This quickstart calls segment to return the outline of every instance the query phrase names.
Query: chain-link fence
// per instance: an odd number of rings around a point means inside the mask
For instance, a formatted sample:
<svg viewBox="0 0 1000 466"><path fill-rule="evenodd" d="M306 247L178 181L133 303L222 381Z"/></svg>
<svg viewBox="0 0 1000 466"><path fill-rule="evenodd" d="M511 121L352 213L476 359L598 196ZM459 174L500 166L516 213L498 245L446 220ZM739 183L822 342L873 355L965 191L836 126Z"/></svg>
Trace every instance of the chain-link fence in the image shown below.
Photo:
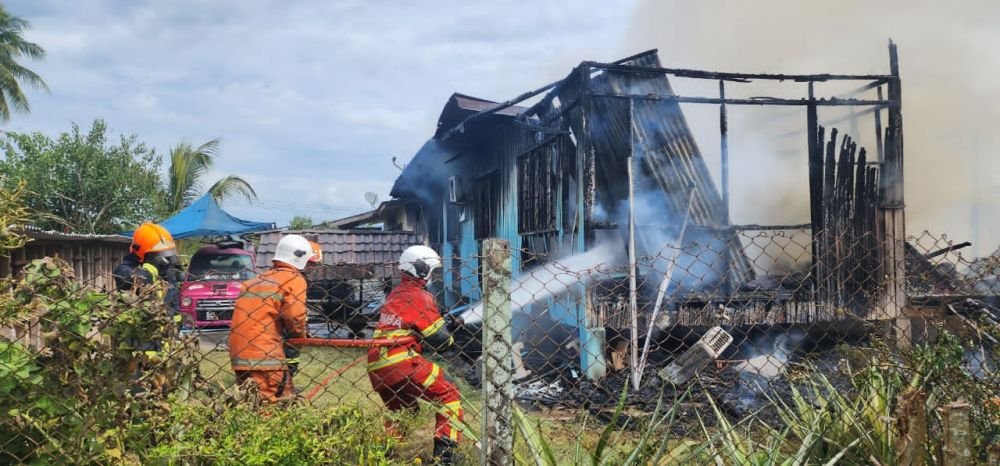
<svg viewBox="0 0 1000 466"><path fill-rule="evenodd" d="M458 464L773 464L936 464L953 457L983 464L996 459L1000 420L1000 378L996 371L1000 313L1000 263L997 256L967 259L959 243L925 233L905 241L903 264L885 264L884 243L864 235L828 234L794 226L783 229L747 227L669 231L658 254L638 256L619 238L577 253L531 254L496 240L482 240L471 260L448 255L427 282L401 276L396 261L323 264L304 272L216 268L181 285L178 320L168 313L155 289L120 294L80 283L58 259L32 262L4 286L0 309L0 409L0 457L4 463L290 463L379 464L449 456ZM896 293L891 270L901 265L906 272L902 295ZM654 242L654 231L637 228L636 234Z"/></svg>

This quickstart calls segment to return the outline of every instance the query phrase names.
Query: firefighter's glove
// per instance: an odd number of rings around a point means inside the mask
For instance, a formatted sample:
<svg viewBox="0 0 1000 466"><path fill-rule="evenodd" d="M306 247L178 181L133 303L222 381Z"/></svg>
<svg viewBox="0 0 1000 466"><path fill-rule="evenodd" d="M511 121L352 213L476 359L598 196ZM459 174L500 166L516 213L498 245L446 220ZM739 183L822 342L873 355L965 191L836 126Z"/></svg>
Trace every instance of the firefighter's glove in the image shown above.
<svg viewBox="0 0 1000 466"><path fill-rule="evenodd" d="M451 347L454 343L454 339L450 333L446 328L441 328L436 332L424 338L424 343L435 351L438 352L442 352Z"/></svg>
<svg viewBox="0 0 1000 466"><path fill-rule="evenodd" d="M284 352L286 357L285 361L289 371L290 375L294 376L297 372L300 361L300 351L297 347L290 345L286 344L284 347Z"/></svg>
<svg viewBox="0 0 1000 466"><path fill-rule="evenodd" d="M458 315L448 315L444 316L445 323L447 328L449 332L454 332L460 328L464 325L464 321Z"/></svg>

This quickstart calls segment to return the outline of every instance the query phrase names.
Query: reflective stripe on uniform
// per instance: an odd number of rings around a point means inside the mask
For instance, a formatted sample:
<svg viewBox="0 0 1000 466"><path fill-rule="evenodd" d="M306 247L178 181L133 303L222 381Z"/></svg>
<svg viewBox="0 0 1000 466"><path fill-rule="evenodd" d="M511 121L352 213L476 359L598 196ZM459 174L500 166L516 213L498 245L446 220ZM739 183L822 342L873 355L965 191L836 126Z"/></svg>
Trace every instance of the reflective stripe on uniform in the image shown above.
<svg viewBox="0 0 1000 466"><path fill-rule="evenodd" d="M458 441L458 430L456 427L456 422L461 422L462 410L461 400L457 400L455 401L446 403L438 408L438 413L439 413L449 418L448 433L449 438L454 441Z"/></svg>
<svg viewBox="0 0 1000 466"><path fill-rule="evenodd" d="M147 263L143 263L141 266L144 270L151 274L154 284L158 280L159 276L159 272L157 268L153 264Z"/></svg>
<svg viewBox="0 0 1000 466"><path fill-rule="evenodd" d="M148 263L143 263L140 267L151 275L152 279L151 285L155 287L155 291L158 298L163 299L165 296L166 291L163 283L159 279L159 272L156 266L152 264Z"/></svg>
<svg viewBox="0 0 1000 466"><path fill-rule="evenodd" d="M432 369L430 373L427 377L422 383L423 387L426 388L430 387L432 384L436 382L440 374L440 367L437 365L432 363Z"/></svg>
<svg viewBox="0 0 1000 466"><path fill-rule="evenodd" d="M283 295L278 291L259 291L245 290L240 292L239 298L254 297L264 299L274 299L278 301L283 301Z"/></svg>
<svg viewBox="0 0 1000 466"><path fill-rule="evenodd" d="M437 411L442 414L452 418L457 416L458 412L462 410L462 405L460 400L444 403Z"/></svg>
<svg viewBox="0 0 1000 466"><path fill-rule="evenodd" d="M378 329L373 333L373 338L390 338L411 336L414 332L412 330L406 329L379 330L378 330Z"/></svg>
<svg viewBox="0 0 1000 466"><path fill-rule="evenodd" d="M286 365L286 361L277 359L265 359L255 360L251 359L231 358L231 365L234 367L249 367L249 370L260 368L281 368Z"/></svg>
<svg viewBox="0 0 1000 466"><path fill-rule="evenodd" d="M417 354L410 350L391 355L387 355L383 347L380 351L380 356L378 360L374 362L369 362L367 368L368 372L388 367L413 358L417 356Z"/></svg>
<svg viewBox="0 0 1000 466"><path fill-rule="evenodd" d="M445 321L440 318L426 328L420 332L423 337L428 337L432 335L442 328L445 324Z"/></svg>

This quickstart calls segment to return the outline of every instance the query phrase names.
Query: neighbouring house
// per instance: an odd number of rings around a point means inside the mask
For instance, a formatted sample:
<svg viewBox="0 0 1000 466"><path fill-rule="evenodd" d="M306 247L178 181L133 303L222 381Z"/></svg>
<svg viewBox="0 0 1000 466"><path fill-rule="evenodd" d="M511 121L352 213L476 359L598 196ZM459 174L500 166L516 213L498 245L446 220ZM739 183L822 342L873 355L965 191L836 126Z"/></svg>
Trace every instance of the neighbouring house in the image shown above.
<svg viewBox="0 0 1000 466"><path fill-rule="evenodd" d="M328 230L355 230L362 229L366 230L399 231L413 232L422 235L426 234L426 226L418 220L422 217L419 213L420 206L418 202L399 200L384 201L375 209L339 219L324 222L318 226L319 229Z"/></svg>

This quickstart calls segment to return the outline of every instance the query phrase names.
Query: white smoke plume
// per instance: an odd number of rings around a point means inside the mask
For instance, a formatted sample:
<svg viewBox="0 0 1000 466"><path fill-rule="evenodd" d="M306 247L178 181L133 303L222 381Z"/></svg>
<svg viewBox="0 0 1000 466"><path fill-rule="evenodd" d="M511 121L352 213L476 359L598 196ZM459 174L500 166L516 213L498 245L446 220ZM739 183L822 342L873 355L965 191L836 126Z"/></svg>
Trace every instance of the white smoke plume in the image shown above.
<svg viewBox="0 0 1000 466"><path fill-rule="evenodd" d="M994 152L1000 145L1000 86L1000 28L1000 2L985 0L954 2L899 0L869 1L721 0L706 2L642 0L636 10L624 49L626 53L657 47L664 66L730 71L790 73L888 73L888 38L898 43L902 81L908 230L915 235L925 230L972 242L976 255L990 254L1000 243L1000 216L992 215L1000 206L1000 159ZM730 156L732 163L733 220L739 223L808 222L808 182L805 155L805 110L784 108L730 107ZM687 105L683 107L708 162L718 166L718 107ZM780 97L805 96L804 83L727 83L727 96L774 95ZM691 84L691 80L673 79L675 91L688 95L718 96L718 82ZM845 109L820 111L821 124L853 133ZM856 119L860 144L876 152L871 116ZM818 91L828 96L851 90L828 83L818 85Z"/></svg>

